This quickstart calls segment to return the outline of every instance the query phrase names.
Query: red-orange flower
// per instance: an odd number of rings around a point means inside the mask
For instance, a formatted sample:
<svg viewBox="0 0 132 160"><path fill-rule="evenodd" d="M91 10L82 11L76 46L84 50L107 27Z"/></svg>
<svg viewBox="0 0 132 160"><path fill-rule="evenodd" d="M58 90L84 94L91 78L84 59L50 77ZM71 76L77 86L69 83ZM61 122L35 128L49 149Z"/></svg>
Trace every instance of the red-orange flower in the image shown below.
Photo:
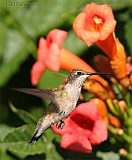
<svg viewBox="0 0 132 160"><path fill-rule="evenodd" d="M89 46L98 41L102 41L106 39L114 30L116 25L116 20L115 22L114 17L112 11L112 10L109 6L105 4L101 5L98 5L94 3L90 3L84 8L83 12L78 15L75 20L73 24L73 28L78 37L81 39Z"/></svg>
<svg viewBox="0 0 132 160"><path fill-rule="evenodd" d="M93 102L96 104L98 110L99 118L102 119L106 119L107 118L107 114L108 112L107 107L104 101L98 98L94 98L90 101Z"/></svg>
<svg viewBox="0 0 132 160"><path fill-rule="evenodd" d="M68 34L64 31L57 29L53 29L55 30L50 31L46 39L46 41L44 38L40 38L38 52L38 58L36 62L33 66L31 70L31 81L33 85L36 85L46 67L54 71L59 71L60 65L60 50L63 42L67 35Z"/></svg>
<svg viewBox="0 0 132 160"><path fill-rule="evenodd" d="M46 67L54 71L59 71L59 69L64 69L68 71L70 71L76 68L79 68L84 70L88 72L95 72L95 70L79 57L74 54L63 48L61 48L62 43L64 40L67 34L66 32L59 30L55 29L50 32L49 33L46 39L46 41L44 38L40 38L38 50L38 56L37 60L33 66L31 70L31 81L33 85L36 85L38 82L40 78ZM93 76L91 77L97 80L105 86L108 87L108 83L104 79L97 75L95 76Z"/></svg>
<svg viewBox="0 0 132 160"><path fill-rule="evenodd" d="M53 130L57 133L62 135L61 143L61 147L75 151L84 152L91 152L92 148L91 144L92 145L96 145L99 144L107 139L107 126L105 121L104 120L100 120L98 114L98 110L96 104L93 102L85 102L87 103L83 103L77 106L75 109L67 119L65 119L65 125L63 129L61 130L57 129L56 126L53 126Z"/></svg>
<svg viewBox="0 0 132 160"><path fill-rule="evenodd" d="M126 75L126 58L124 48L117 38L115 37L114 32L116 24L116 22L113 15L111 7L105 4L103 5L98 5L94 3L91 3L86 6L82 13L79 14L76 18L73 24L73 28L78 37L81 39L89 46L95 43L95 44L103 50L107 55L110 59L110 63L112 71L114 74L116 78L121 79L125 77Z"/></svg>

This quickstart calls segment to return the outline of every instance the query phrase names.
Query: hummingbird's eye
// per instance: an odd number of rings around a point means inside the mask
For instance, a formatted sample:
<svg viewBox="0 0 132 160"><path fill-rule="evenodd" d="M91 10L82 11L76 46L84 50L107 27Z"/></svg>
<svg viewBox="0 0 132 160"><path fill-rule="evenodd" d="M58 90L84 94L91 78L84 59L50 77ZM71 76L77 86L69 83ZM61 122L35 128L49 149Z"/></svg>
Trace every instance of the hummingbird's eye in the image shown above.
<svg viewBox="0 0 132 160"><path fill-rule="evenodd" d="M75 74L79 75L83 75L85 74L79 71Z"/></svg>

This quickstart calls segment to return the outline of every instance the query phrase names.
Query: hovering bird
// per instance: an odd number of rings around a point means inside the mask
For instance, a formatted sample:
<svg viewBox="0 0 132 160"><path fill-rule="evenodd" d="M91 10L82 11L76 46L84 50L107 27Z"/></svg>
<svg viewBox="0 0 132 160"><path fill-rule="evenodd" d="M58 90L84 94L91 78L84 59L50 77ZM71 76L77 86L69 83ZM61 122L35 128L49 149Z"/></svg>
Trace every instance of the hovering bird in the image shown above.
<svg viewBox="0 0 132 160"><path fill-rule="evenodd" d="M41 98L50 100L50 103L47 110L39 120L36 126L36 128L29 142L29 144L33 144L42 136L43 132L51 126L51 125L56 124L57 128L61 129L64 127L64 123L62 119L69 116L69 115L75 108L80 95L82 86L85 81L89 76L96 75L108 75L111 73L102 73L96 72L94 73L86 72L82 70L78 69L74 69L70 74L64 81L63 87L59 88L49 89L43 89L23 88L18 88L14 89L14 90L22 92L36 96Z"/></svg>

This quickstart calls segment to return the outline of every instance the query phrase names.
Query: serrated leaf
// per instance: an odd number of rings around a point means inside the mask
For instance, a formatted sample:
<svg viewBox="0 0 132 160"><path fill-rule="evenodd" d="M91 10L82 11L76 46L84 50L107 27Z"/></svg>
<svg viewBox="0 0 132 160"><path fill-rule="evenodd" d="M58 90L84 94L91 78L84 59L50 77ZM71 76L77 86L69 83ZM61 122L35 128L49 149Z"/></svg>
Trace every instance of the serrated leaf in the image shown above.
<svg viewBox="0 0 132 160"><path fill-rule="evenodd" d="M115 153L111 151L112 152L102 152L98 151L97 153L97 157L102 158L102 160L120 160L120 158L119 154Z"/></svg>
<svg viewBox="0 0 132 160"><path fill-rule="evenodd" d="M33 115L28 112L21 109L18 109L14 107L12 103L9 103L10 109L19 117L26 123L36 123L37 121L37 120Z"/></svg>

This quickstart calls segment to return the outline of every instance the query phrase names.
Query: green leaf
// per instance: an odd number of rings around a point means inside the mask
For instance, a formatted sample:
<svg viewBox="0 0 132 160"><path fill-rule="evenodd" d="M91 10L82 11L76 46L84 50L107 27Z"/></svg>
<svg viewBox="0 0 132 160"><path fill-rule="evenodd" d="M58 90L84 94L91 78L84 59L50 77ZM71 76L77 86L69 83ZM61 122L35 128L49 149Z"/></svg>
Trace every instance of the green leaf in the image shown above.
<svg viewBox="0 0 132 160"><path fill-rule="evenodd" d="M9 29L7 33L7 35L5 43L3 44L4 48L4 50L0 52L1 57L0 74L1 75L0 82L0 86L1 86L5 85L8 80L11 76L13 74L17 71L18 71L20 64L27 58L28 54L27 50L25 48L27 42L24 38L20 33L13 29Z"/></svg>
<svg viewBox="0 0 132 160"><path fill-rule="evenodd" d="M111 151L112 152L102 152L98 151L97 153L97 157L103 158L101 159L104 160L120 160L120 158L119 154L115 153Z"/></svg>
<svg viewBox="0 0 132 160"><path fill-rule="evenodd" d="M0 44L0 64L1 66L2 55L3 49L4 51L4 46L6 42L7 31L7 27L6 24L2 23L2 21L0 21L0 31L3 31L1 32L0 32L1 36L0 41L1 46ZM1 18L1 17L0 16L0 18Z"/></svg>
<svg viewBox="0 0 132 160"><path fill-rule="evenodd" d="M9 126L5 124L0 124L0 140L1 142L11 129L12 127Z"/></svg>
<svg viewBox="0 0 132 160"><path fill-rule="evenodd" d="M111 0L107 0L107 4L109 4L112 8L117 10L118 9L122 9L128 7L130 7L132 5L132 1L131 0L127 0L123 1L123 0L122 1L118 0L115 1ZM101 3L106 3L106 0L102 0Z"/></svg>
<svg viewBox="0 0 132 160"><path fill-rule="evenodd" d="M11 152L13 154L21 158L24 158L29 155L32 155L45 153L47 156L48 157L57 157L57 159L61 159L61 158L56 151L55 147L54 146L51 142L52 138L49 136L51 136L51 133L54 134L53 133L50 129L48 132L48 130L46 131L49 137L48 137L49 139L48 140L42 141L42 139L38 140L34 145L30 146L28 145L28 141L32 134L34 130L34 126L30 124L31 125L27 124L29 125L23 125L23 126L12 129L10 131L4 138L2 142L1 144L0 142L0 148L2 148L2 150L7 150ZM53 134L52 136L53 138ZM51 141L50 139L51 138Z"/></svg>
<svg viewBox="0 0 132 160"><path fill-rule="evenodd" d="M8 155L7 155L5 151L2 151L0 148L0 160L14 160L14 158L12 158Z"/></svg>
<svg viewBox="0 0 132 160"><path fill-rule="evenodd" d="M45 149L46 151L44 143L40 142L38 142L34 145L32 146L28 146L26 142L12 142L10 143L6 142L8 143L4 142L6 143L1 143L0 146L1 147L9 151L16 156L21 157L19 158L24 158L29 155L33 155L45 153Z"/></svg>
<svg viewBox="0 0 132 160"><path fill-rule="evenodd" d="M130 54L132 57L132 42L131 44L132 40L132 29L131 31L132 25L132 20L129 19L129 21L127 21L125 28L125 33L126 31L125 36L125 37L127 41L128 46L130 50Z"/></svg>
<svg viewBox="0 0 132 160"><path fill-rule="evenodd" d="M47 32L51 29L61 25L69 19L74 14L78 12L79 8L80 8L84 7L87 2L85 1L87 0L77 0L71 1L63 0L40 0L33 2L27 0L22 3L32 4L32 6L25 8L27 7L10 7L8 8L8 12L10 12L10 14L15 20L16 22L17 20L25 32L29 35L33 37L37 34L42 35L40 34L44 34ZM27 15L24 17L23 19L23 15ZM21 2L23 0L19 1Z"/></svg>
<svg viewBox="0 0 132 160"><path fill-rule="evenodd" d="M21 158L23 158L27 156L28 155L32 155L45 153L46 147L46 146L42 141L41 139L35 144L31 146L28 145L29 138L30 138L32 134L34 129L33 125L23 125L23 126L15 128L11 130L10 131L4 138L2 142L1 144L0 142L0 146L2 149L6 149L8 150L17 156Z"/></svg>
<svg viewBox="0 0 132 160"><path fill-rule="evenodd" d="M83 93L83 96L85 101L89 101L93 98L95 97L92 93L85 91L81 92Z"/></svg>
<svg viewBox="0 0 132 160"><path fill-rule="evenodd" d="M30 112L30 114L34 117L35 117L36 120L37 118L37 121L45 110L43 107L37 107L39 106L32 108ZM43 101L45 102L44 105L45 106L46 106L45 104L46 102L48 107L49 102L45 101L47 102Z"/></svg>
<svg viewBox="0 0 132 160"><path fill-rule="evenodd" d="M52 144L51 144L46 148L48 148L46 154L47 152L46 156L46 160L62 160L63 158L58 154L54 145Z"/></svg>
<svg viewBox="0 0 132 160"><path fill-rule="evenodd" d="M33 115L28 112L21 109L18 109L14 107L12 103L9 103L10 109L19 117L26 123L36 123L37 121L37 120Z"/></svg>
<svg viewBox="0 0 132 160"><path fill-rule="evenodd" d="M31 125L27 124L29 125L23 125L23 126L11 129L9 133L8 131L8 135L7 133L3 140L3 142L18 142L23 141L21 142L25 141L23 142L28 142L28 141L30 137L33 132L34 128L33 125L29 124Z"/></svg>
<svg viewBox="0 0 132 160"><path fill-rule="evenodd" d="M46 69L41 78L39 82L39 85L37 85L41 88L53 88L57 87L61 84L63 83L64 79L66 76L60 73L51 71L51 70Z"/></svg>
<svg viewBox="0 0 132 160"><path fill-rule="evenodd" d="M81 53L84 52L87 48L88 50L88 46L81 40L77 37L73 31L70 31L65 41L64 42L63 47L67 49L73 53L79 56L83 54Z"/></svg>

